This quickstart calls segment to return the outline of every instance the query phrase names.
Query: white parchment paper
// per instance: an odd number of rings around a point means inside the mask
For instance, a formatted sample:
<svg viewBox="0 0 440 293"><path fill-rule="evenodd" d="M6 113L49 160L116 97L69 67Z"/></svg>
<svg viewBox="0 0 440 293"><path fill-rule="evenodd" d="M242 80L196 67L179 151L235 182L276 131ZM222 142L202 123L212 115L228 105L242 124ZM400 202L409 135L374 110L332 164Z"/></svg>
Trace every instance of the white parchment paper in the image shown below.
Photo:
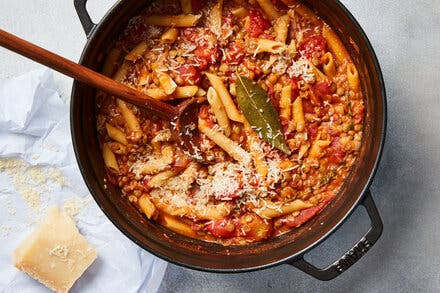
<svg viewBox="0 0 440 293"><path fill-rule="evenodd" d="M76 283L70 292L156 292L164 275L167 263L144 251L133 243L111 224L92 199L83 181L76 163L72 147L69 124L69 106L60 99L53 81L52 70L41 69L16 78L0 81L0 292L49 292L47 288L13 267L11 257L14 250L33 230L45 213L48 206L55 205L66 210L72 214L80 231L98 251L98 258Z"/></svg>

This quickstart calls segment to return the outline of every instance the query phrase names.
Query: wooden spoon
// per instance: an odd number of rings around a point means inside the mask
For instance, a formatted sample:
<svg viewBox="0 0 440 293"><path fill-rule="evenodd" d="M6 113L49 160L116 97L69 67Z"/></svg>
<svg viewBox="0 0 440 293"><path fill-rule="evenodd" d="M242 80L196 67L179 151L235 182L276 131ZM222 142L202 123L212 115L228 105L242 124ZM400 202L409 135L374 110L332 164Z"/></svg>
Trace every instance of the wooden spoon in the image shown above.
<svg viewBox="0 0 440 293"><path fill-rule="evenodd" d="M203 99L197 98L191 98L181 103L176 107L152 98L134 89L128 87L92 70L17 37L5 31L0 29L0 45L23 56L24 56L84 83L143 108L163 118L175 123L176 138L187 153L192 157L201 162L205 162L203 154L200 151L200 134L197 129L198 113L200 106L203 102Z"/></svg>

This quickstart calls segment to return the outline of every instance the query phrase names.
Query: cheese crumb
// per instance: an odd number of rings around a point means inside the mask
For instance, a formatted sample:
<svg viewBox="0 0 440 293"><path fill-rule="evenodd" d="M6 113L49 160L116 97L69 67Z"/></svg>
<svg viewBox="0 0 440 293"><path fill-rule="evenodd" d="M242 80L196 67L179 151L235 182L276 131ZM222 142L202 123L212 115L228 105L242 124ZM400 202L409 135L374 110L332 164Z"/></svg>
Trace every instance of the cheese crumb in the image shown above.
<svg viewBox="0 0 440 293"><path fill-rule="evenodd" d="M5 158L7 159L0 158L0 171L6 172L11 178L15 190L21 195L23 199L32 210L38 214L41 212L42 197L41 199L42 194L51 191L51 186L49 183L54 183L62 187L67 185L67 181L59 169L53 167L43 166L33 166L21 159L13 158ZM10 213L15 213L14 211L10 210Z"/></svg>
<svg viewBox="0 0 440 293"><path fill-rule="evenodd" d="M87 198L85 198L75 197L64 200L63 205L63 209L69 216L74 217L81 213L84 208L91 202L91 199L89 195Z"/></svg>

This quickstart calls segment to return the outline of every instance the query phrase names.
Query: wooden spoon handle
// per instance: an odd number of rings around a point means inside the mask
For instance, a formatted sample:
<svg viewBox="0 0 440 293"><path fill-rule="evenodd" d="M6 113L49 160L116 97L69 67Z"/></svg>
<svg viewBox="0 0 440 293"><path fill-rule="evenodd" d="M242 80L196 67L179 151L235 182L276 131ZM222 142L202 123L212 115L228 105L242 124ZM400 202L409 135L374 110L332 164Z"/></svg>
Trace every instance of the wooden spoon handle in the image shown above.
<svg viewBox="0 0 440 293"><path fill-rule="evenodd" d="M152 98L134 89L128 87L109 78L90 69L44 49L31 43L19 38L0 29L0 45L19 54L51 68L57 71L73 78L78 81L82 82L115 96L122 98L127 101L145 108L164 118L171 120L178 115L177 109L167 104Z"/></svg>

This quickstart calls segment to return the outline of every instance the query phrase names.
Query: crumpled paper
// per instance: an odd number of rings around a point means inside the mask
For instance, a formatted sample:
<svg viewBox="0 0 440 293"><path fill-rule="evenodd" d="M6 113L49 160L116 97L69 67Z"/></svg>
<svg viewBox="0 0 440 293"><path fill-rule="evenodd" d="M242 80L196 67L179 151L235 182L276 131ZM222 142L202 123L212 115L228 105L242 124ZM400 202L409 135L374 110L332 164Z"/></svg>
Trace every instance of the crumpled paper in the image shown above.
<svg viewBox="0 0 440 293"><path fill-rule="evenodd" d="M80 231L98 251L98 257L72 288L70 292L157 292L164 274L167 263L141 249L124 236L103 214L91 197L83 181L76 163L71 141L69 125L69 106L60 99L53 80L52 70L41 69L13 79L0 81L0 203L0 270L0 292L48 292L48 289L22 272L13 267L11 255L17 246L30 234L43 216L48 206L55 205L69 213L73 216Z"/></svg>

